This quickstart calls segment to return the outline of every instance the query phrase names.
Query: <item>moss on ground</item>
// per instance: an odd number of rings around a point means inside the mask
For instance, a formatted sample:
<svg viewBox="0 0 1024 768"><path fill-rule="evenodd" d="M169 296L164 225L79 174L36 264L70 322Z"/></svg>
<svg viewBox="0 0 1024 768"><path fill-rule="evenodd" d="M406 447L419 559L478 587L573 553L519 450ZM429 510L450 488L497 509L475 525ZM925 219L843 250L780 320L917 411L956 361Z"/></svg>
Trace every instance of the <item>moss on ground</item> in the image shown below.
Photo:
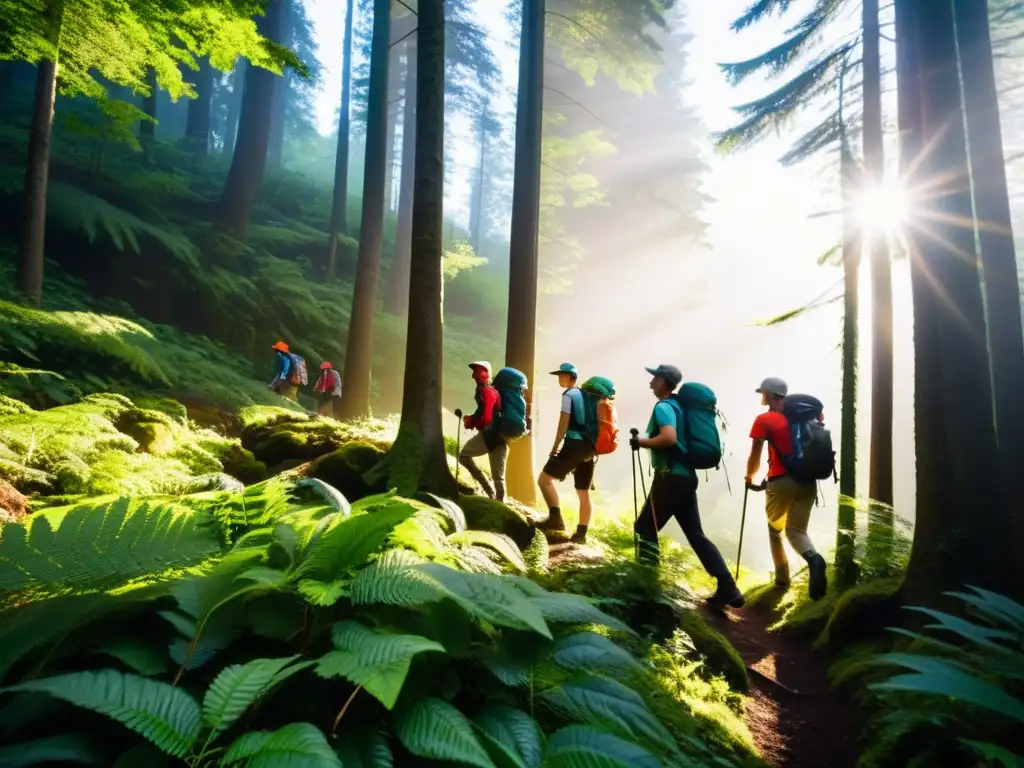
<svg viewBox="0 0 1024 768"><path fill-rule="evenodd" d="M900 579L884 579L858 585L843 593L837 599L832 612L816 644L820 648L843 649L882 635L886 627L899 624L901 619Z"/></svg>
<svg viewBox="0 0 1024 768"><path fill-rule="evenodd" d="M366 478L367 472L377 465L385 453L377 447L366 442L358 441L346 445L315 461L308 470L309 476L322 480L337 489L351 502L385 490L384 482L370 483Z"/></svg>
<svg viewBox="0 0 1024 768"><path fill-rule="evenodd" d="M709 671L724 678L734 690L744 692L749 689L749 681L746 667L740 654L721 633L711 627L697 610L677 610L676 614L680 629L689 636L696 650L704 660Z"/></svg>
<svg viewBox="0 0 1024 768"><path fill-rule="evenodd" d="M501 502L483 496L459 496L459 503L465 514L468 527L472 529L491 531L504 534L510 537L520 549L526 549L532 543L534 532L534 523L522 512Z"/></svg>

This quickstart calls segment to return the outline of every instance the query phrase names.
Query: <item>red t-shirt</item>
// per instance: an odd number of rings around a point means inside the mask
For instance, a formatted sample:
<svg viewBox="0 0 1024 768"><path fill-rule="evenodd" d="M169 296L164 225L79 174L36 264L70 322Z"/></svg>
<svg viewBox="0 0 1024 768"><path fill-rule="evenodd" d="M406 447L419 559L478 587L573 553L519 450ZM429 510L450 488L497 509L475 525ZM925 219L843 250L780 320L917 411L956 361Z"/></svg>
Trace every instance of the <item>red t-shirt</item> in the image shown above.
<svg viewBox="0 0 1024 768"><path fill-rule="evenodd" d="M777 411L767 411L756 418L751 429L750 435L751 439L762 439L768 442L769 457L768 461L769 467L768 478L774 478L788 474L777 452L776 447L784 454L792 453L792 443L788 421L782 413Z"/></svg>

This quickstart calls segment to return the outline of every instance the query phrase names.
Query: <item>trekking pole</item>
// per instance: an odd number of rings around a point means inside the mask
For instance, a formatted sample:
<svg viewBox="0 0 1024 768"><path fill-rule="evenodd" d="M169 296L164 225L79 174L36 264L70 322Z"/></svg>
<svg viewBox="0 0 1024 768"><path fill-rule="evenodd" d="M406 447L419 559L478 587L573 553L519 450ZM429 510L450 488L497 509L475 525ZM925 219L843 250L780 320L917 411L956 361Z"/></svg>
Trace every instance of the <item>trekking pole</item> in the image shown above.
<svg viewBox="0 0 1024 768"><path fill-rule="evenodd" d="M459 455L461 451L461 433L463 412L459 409L455 409L454 414L458 418L457 433L456 467L455 479L456 483L458 482L459 470L460 468Z"/></svg>
<svg viewBox="0 0 1024 768"><path fill-rule="evenodd" d="M740 562L742 552L743 538L747 505L747 501L749 492L749 486L745 484L741 521L741 525L737 557L735 577L738 581L739 576Z"/></svg>
<svg viewBox="0 0 1024 768"><path fill-rule="evenodd" d="M634 547L634 553L635 559L639 559L639 538L636 529L639 514L636 490L637 469L638 451L631 450L632 487L634 506L634 527L633 531ZM638 437L638 430L635 428L631 428L630 433L633 438Z"/></svg>

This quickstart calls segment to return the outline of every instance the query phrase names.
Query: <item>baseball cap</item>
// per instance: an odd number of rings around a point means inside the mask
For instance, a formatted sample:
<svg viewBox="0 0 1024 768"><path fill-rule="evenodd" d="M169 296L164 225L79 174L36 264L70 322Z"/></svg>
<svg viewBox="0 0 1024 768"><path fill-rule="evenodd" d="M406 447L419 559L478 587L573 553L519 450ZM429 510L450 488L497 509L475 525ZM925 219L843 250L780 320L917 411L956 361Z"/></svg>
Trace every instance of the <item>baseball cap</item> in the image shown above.
<svg viewBox="0 0 1024 768"><path fill-rule="evenodd" d="M788 385L782 378L776 377L768 377L763 380L760 385L755 391L758 393L767 394L784 397L788 394Z"/></svg>
<svg viewBox="0 0 1024 768"><path fill-rule="evenodd" d="M575 365L570 362L564 362L559 365L558 369L550 372L551 375L558 375L564 373L572 375L574 377L578 378L578 371Z"/></svg>
<svg viewBox="0 0 1024 768"><path fill-rule="evenodd" d="M682 375L678 368L674 366L666 364L661 364L654 368L650 367L644 369L653 376L661 377L669 388L670 390L674 390L682 381Z"/></svg>
<svg viewBox="0 0 1024 768"><path fill-rule="evenodd" d="M469 363L468 366L470 369L474 369L479 368L485 370L489 375L492 370L491 364L487 361L475 361Z"/></svg>

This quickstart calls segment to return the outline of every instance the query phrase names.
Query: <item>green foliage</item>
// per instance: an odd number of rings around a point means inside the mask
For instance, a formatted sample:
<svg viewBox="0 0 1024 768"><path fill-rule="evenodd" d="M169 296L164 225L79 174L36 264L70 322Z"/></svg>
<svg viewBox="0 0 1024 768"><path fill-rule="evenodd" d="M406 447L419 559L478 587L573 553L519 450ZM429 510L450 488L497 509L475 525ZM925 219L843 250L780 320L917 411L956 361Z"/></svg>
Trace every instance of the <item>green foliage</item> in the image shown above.
<svg viewBox="0 0 1024 768"><path fill-rule="evenodd" d="M909 609L934 621L923 626L927 633L902 629L897 631L916 645L915 652L889 653L877 657L878 663L907 670L869 686L878 698L878 709L866 726L870 745L861 764L883 766L905 764L909 754L919 764L929 761L951 766L986 764L1017 765L1022 761L1020 736L1024 712L1024 607L1007 597L974 587L967 587L961 592L946 593L965 611L967 617L919 607Z"/></svg>

